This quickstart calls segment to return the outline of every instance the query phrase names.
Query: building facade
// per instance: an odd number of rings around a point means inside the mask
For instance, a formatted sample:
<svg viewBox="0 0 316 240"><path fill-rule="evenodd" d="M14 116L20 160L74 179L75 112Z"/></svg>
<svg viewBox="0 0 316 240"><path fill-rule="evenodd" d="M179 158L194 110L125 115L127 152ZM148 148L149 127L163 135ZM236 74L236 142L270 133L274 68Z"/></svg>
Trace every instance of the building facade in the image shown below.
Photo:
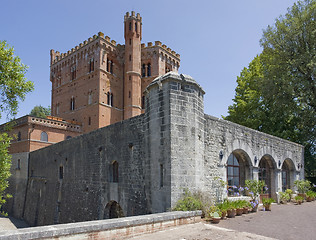
<svg viewBox="0 0 316 240"><path fill-rule="evenodd" d="M192 191L201 191L218 200L226 196L226 190L220 186L220 179L229 185L244 186L246 179L262 179L268 184L270 197L276 197L276 193L287 188L293 188L294 180L304 178L304 165L303 146L226 121L204 114L204 90L192 77L178 73L180 56L160 42L141 44L142 28L142 18L133 12L124 16L125 45L117 45L115 41L99 33L66 53L60 53L51 49L52 115L48 120L27 116L23 123L15 124L14 133L21 136L20 140L12 145L13 162L10 192L14 195L7 206L7 211L13 216L24 219L32 226L82 221L163 212L173 207L186 188ZM32 148L23 148L21 139L25 137L27 143L36 138ZM16 170L19 158L21 163Z"/></svg>

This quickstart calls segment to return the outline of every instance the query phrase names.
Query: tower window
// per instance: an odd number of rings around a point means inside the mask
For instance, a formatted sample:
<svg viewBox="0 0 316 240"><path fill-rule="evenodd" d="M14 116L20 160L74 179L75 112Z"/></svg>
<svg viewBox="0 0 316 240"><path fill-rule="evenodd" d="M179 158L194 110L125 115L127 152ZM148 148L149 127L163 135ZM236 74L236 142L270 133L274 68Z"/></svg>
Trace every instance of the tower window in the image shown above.
<svg viewBox="0 0 316 240"><path fill-rule="evenodd" d="M90 91L88 95L88 103L89 105L92 104L92 92Z"/></svg>
<svg viewBox="0 0 316 240"><path fill-rule="evenodd" d="M129 30L132 30L132 24L133 23L129 22Z"/></svg>
<svg viewBox="0 0 316 240"><path fill-rule="evenodd" d="M48 142L48 134L47 133L43 131L41 134L41 141Z"/></svg>
<svg viewBox="0 0 316 240"><path fill-rule="evenodd" d="M21 132L19 130L17 137L17 141L21 141Z"/></svg>
<svg viewBox="0 0 316 240"><path fill-rule="evenodd" d="M91 117L89 117L88 120L88 125L91 125Z"/></svg>
<svg viewBox="0 0 316 240"><path fill-rule="evenodd" d="M146 75L146 66L144 63L142 66L142 77L145 77Z"/></svg>
<svg viewBox="0 0 316 240"><path fill-rule="evenodd" d="M130 38L129 40L129 45L131 45L131 41L132 42Z"/></svg>
<svg viewBox="0 0 316 240"><path fill-rule="evenodd" d="M133 60L132 59L132 56L130 54L129 56L129 61Z"/></svg>
<svg viewBox="0 0 316 240"><path fill-rule="evenodd" d="M152 64L148 63L147 71L147 75L148 77L151 76L151 65Z"/></svg>
<svg viewBox="0 0 316 240"><path fill-rule="evenodd" d="M137 32L137 22L135 22L135 32Z"/></svg>
<svg viewBox="0 0 316 240"><path fill-rule="evenodd" d="M56 105L56 115L60 114L59 113L59 108L60 104L58 102Z"/></svg>
<svg viewBox="0 0 316 240"><path fill-rule="evenodd" d="M74 80L76 77L76 66L72 66L74 67L71 67L71 80Z"/></svg>
<svg viewBox="0 0 316 240"><path fill-rule="evenodd" d="M17 164L17 169L20 170L21 165L21 161L22 160L18 159Z"/></svg>
<svg viewBox="0 0 316 240"><path fill-rule="evenodd" d="M129 90L129 98L131 98L131 92Z"/></svg>
<svg viewBox="0 0 316 240"><path fill-rule="evenodd" d="M89 62L89 72L95 71L94 70L94 60L92 57Z"/></svg>
<svg viewBox="0 0 316 240"><path fill-rule="evenodd" d="M75 99L76 98L72 97L70 103L70 109L72 112L75 108Z"/></svg>
<svg viewBox="0 0 316 240"><path fill-rule="evenodd" d="M107 104L111 106L113 106L113 93L109 92L107 94Z"/></svg>
<svg viewBox="0 0 316 240"><path fill-rule="evenodd" d="M145 96L142 96L142 101L141 106L142 104L142 109L146 108L145 107Z"/></svg>

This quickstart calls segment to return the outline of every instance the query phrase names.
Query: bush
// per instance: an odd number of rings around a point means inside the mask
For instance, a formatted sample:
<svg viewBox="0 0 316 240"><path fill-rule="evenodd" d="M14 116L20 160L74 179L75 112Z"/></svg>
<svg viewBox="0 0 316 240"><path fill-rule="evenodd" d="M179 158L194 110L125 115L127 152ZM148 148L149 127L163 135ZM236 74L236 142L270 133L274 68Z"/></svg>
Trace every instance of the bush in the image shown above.
<svg viewBox="0 0 316 240"><path fill-rule="evenodd" d="M307 180L298 180L294 181L294 185L297 187L299 193L303 193L302 194L307 192L307 191L311 189L311 182Z"/></svg>

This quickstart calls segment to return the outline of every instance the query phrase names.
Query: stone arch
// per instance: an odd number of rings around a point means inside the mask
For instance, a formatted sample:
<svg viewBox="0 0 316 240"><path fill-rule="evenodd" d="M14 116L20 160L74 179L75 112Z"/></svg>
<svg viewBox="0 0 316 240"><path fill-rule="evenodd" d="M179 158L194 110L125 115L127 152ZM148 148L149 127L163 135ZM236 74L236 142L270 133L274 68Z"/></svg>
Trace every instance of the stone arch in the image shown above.
<svg viewBox="0 0 316 240"><path fill-rule="evenodd" d="M268 191L267 192L269 195L269 197L274 197L275 199L275 194L277 190L277 176L276 172L277 166L275 161L271 155L267 154L266 154L261 157L261 158L258 165L258 174L259 180L264 180L267 187L268 187Z"/></svg>
<svg viewBox="0 0 316 240"><path fill-rule="evenodd" d="M252 178L252 174L251 167L252 169L252 164L251 160L249 156L244 150L240 149L236 149L231 152L231 153L227 159L226 175L227 177L228 187L232 182L235 186L238 182L238 186L244 186L245 184L245 180L250 179Z"/></svg>
<svg viewBox="0 0 316 240"><path fill-rule="evenodd" d="M282 191L284 191L287 189L292 189L294 185L295 177L295 166L293 161L289 158L288 158L283 161L281 169L282 175Z"/></svg>
<svg viewBox="0 0 316 240"><path fill-rule="evenodd" d="M112 200L108 202L104 210L104 214L103 219L108 219L124 217L125 216L123 211L120 205L116 201Z"/></svg>

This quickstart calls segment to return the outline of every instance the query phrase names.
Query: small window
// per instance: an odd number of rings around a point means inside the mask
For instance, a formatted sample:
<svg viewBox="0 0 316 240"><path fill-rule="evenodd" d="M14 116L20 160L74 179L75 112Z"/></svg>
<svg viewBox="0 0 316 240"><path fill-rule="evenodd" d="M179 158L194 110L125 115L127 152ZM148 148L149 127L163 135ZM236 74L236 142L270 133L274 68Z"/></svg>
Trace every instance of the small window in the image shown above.
<svg viewBox="0 0 316 240"><path fill-rule="evenodd" d="M130 46L132 42L130 38L129 40L129 44Z"/></svg>
<svg viewBox="0 0 316 240"><path fill-rule="evenodd" d="M145 96L142 96L142 103L141 101L142 109L146 108L145 107Z"/></svg>
<svg viewBox="0 0 316 240"><path fill-rule="evenodd" d="M145 77L146 75L146 66L144 63L142 66L142 77Z"/></svg>
<svg viewBox="0 0 316 240"><path fill-rule="evenodd" d="M88 103L89 105L92 104L92 92L89 92L88 97Z"/></svg>
<svg viewBox="0 0 316 240"><path fill-rule="evenodd" d="M67 140L73 138L71 136L67 136L66 139Z"/></svg>
<svg viewBox="0 0 316 240"><path fill-rule="evenodd" d="M137 22L135 22L135 32L137 32Z"/></svg>
<svg viewBox="0 0 316 240"><path fill-rule="evenodd" d="M151 64L149 63L147 67L147 75L148 77L151 76Z"/></svg>
<svg viewBox="0 0 316 240"><path fill-rule="evenodd" d="M129 56L129 61L133 60L132 59L132 56L130 54Z"/></svg>
<svg viewBox="0 0 316 240"><path fill-rule="evenodd" d="M163 171L163 164L160 164L160 186L162 189L163 185L163 176L164 178Z"/></svg>
<svg viewBox="0 0 316 240"><path fill-rule="evenodd" d="M111 106L113 106L113 93L109 92L107 94L107 104Z"/></svg>
<svg viewBox="0 0 316 240"><path fill-rule="evenodd" d="M21 141L21 132L19 130L17 137L17 141Z"/></svg>
<svg viewBox="0 0 316 240"><path fill-rule="evenodd" d="M91 117L89 117L88 120L88 125L91 125Z"/></svg>
<svg viewBox="0 0 316 240"><path fill-rule="evenodd" d="M131 98L131 92L129 90L129 98Z"/></svg>
<svg viewBox="0 0 316 240"><path fill-rule="evenodd" d="M60 104L58 102L56 105L56 115L60 114L59 113L59 108Z"/></svg>
<svg viewBox="0 0 316 240"><path fill-rule="evenodd" d="M94 70L94 60L92 57L89 62L89 72L95 71Z"/></svg>
<svg viewBox="0 0 316 240"><path fill-rule="evenodd" d="M60 166L59 169L59 179L63 179L64 177L64 173L63 166Z"/></svg>
<svg viewBox="0 0 316 240"><path fill-rule="evenodd" d="M48 134L46 132L42 132L41 135L41 141L48 142Z"/></svg>
<svg viewBox="0 0 316 240"><path fill-rule="evenodd" d="M132 24L133 23L129 22L129 30L132 30Z"/></svg>
<svg viewBox="0 0 316 240"><path fill-rule="evenodd" d="M22 160L18 159L17 164L17 169L20 170L21 166L21 161Z"/></svg>
<svg viewBox="0 0 316 240"><path fill-rule="evenodd" d="M75 99L73 96L70 101L70 109L72 112L75 108Z"/></svg>
<svg viewBox="0 0 316 240"><path fill-rule="evenodd" d="M112 179L113 181L111 182L117 182L119 181L118 176L118 162L116 161L115 160L112 164L112 175L113 179Z"/></svg>
<svg viewBox="0 0 316 240"><path fill-rule="evenodd" d="M72 66L74 67L71 67L71 80L74 80L76 77L76 66Z"/></svg>

